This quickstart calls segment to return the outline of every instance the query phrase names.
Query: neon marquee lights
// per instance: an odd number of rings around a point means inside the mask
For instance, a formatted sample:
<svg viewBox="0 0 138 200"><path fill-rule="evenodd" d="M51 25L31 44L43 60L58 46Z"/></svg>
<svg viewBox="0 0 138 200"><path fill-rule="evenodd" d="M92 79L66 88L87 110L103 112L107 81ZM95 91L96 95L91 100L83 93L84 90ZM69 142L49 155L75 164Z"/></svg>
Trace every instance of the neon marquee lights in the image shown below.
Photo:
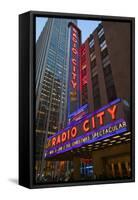
<svg viewBox="0 0 138 200"><path fill-rule="evenodd" d="M78 41L78 35L77 31L73 26L72 29L72 76L71 83L74 90L76 91L77 87L77 63L78 49L77 45Z"/></svg>
<svg viewBox="0 0 138 200"><path fill-rule="evenodd" d="M78 108L79 104L79 93L78 95L79 89L79 54L80 38L79 31L77 27L73 24L71 24L70 28L71 32L70 47L70 69L69 74L70 72L69 85L69 96L70 108L71 108L69 114L71 113ZM72 104L73 102L73 106Z"/></svg>
<svg viewBox="0 0 138 200"><path fill-rule="evenodd" d="M108 104L96 111L92 113L86 115L82 118L80 120L71 122L65 129L61 130L54 135L48 138L47 147L45 150L47 157L52 156L69 151L72 149L77 148L84 145L93 143L93 142L101 140L104 138L107 138L113 135L120 133L120 134L126 131L127 131L127 124L125 120L121 118L122 114L122 104L121 99L117 99L112 102Z"/></svg>
<svg viewBox="0 0 138 200"><path fill-rule="evenodd" d="M67 108L68 116L75 111L80 107L80 87L79 63L79 54L81 39L81 32L77 26L71 22L70 22L68 26L69 26L70 34L70 38L69 59L69 72L68 87L68 99L67 104L68 104Z"/></svg>
<svg viewBox="0 0 138 200"><path fill-rule="evenodd" d="M70 128L66 131L62 130L64 131L60 134L56 136L51 139L51 145L49 142L49 146L53 147L62 144L64 144L64 142L68 141L73 138L77 137L80 133L81 131L83 134L91 130L103 125L104 123L104 119L107 118L109 118L111 122L112 121L116 119L117 109L117 105L112 105L112 106L103 111L98 113L87 119L86 119L77 126L74 126Z"/></svg>
<svg viewBox="0 0 138 200"><path fill-rule="evenodd" d="M55 147L48 149L45 150L46 156L47 157L52 157L66 152L83 146L84 145L93 144L91 143L96 142L102 140L103 140L112 136L114 136L123 133L127 131L127 125L124 119L120 119L113 122L106 125L107 126L102 126L102 127L93 131L91 131L78 137L73 139L68 142L66 142L63 146Z"/></svg>
<svg viewBox="0 0 138 200"><path fill-rule="evenodd" d="M74 125L74 127L65 132L64 132L60 135L56 136L58 137L53 137L52 140L52 144L51 142L52 147L65 142L70 140L71 139L76 137L77 133L77 129Z"/></svg>

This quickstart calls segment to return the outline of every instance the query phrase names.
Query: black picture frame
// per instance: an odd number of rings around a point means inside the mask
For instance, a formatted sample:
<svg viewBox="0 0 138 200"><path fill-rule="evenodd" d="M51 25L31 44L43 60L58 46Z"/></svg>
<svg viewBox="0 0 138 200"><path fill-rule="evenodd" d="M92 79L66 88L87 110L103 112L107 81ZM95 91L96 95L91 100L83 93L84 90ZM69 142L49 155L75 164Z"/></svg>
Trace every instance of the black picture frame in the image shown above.
<svg viewBox="0 0 138 200"><path fill-rule="evenodd" d="M19 15L19 184L28 188L38 188L71 186L101 184L110 183L114 183L135 182L135 18L129 17L117 17L113 16L93 15L84 14L64 13L46 12L34 11L30 11ZM132 175L130 179L118 180L105 180L91 182L89 181L82 182L84 181L70 182L65 183L43 184L35 184L34 171L34 141L35 119L35 16L44 17L52 17L76 19L82 19L103 20L115 22L118 21L125 22L129 22L131 26L131 66L132 66L130 75L131 79L131 114L132 134L131 149L132 171Z"/></svg>

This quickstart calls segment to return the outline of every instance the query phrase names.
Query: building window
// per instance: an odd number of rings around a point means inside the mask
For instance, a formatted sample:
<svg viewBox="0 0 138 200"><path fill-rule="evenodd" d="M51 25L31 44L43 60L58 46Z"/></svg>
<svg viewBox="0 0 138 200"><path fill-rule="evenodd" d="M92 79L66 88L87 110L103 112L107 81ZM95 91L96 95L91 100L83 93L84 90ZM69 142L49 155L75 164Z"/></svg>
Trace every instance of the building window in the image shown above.
<svg viewBox="0 0 138 200"><path fill-rule="evenodd" d="M90 53L94 53L95 52L95 48L94 45L91 49L90 47Z"/></svg>
<svg viewBox="0 0 138 200"><path fill-rule="evenodd" d="M107 74L112 74L111 67L110 63L108 66L107 65L105 69L104 67L104 75L105 77L109 75Z"/></svg>
<svg viewBox="0 0 138 200"><path fill-rule="evenodd" d="M90 58L91 62L95 59L96 59L96 57L95 53L91 53L93 54L90 54Z"/></svg>
<svg viewBox="0 0 138 200"><path fill-rule="evenodd" d="M100 45L101 51L103 51L107 46L105 39Z"/></svg>
<svg viewBox="0 0 138 200"><path fill-rule="evenodd" d="M89 43L89 47L92 48L94 45L94 39L92 39Z"/></svg>
<svg viewBox="0 0 138 200"><path fill-rule="evenodd" d="M91 76L92 78L96 76L97 74L97 68L94 68L91 72Z"/></svg>
<svg viewBox="0 0 138 200"><path fill-rule="evenodd" d="M105 68L110 64L110 60L108 60L104 63L103 64L103 68Z"/></svg>
<svg viewBox="0 0 138 200"><path fill-rule="evenodd" d="M98 37L101 38L101 37L104 33L103 27L98 33Z"/></svg>
<svg viewBox="0 0 138 200"><path fill-rule="evenodd" d="M96 67L96 59L94 59L91 63L91 70Z"/></svg>
<svg viewBox="0 0 138 200"><path fill-rule="evenodd" d="M100 91L99 86L98 75L94 75L96 76L92 77L92 88L93 92L94 106L94 110L96 110L100 108L101 106L101 104Z"/></svg>
<svg viewBox="0 0 138 200"><path fill-rule="evenodd" d="M96 75L96 76L92 78L93 87L94 86L98 84L98 75Z"/></svg>
<svg viewBox="0 0 138 200"><path fill-rule="evenodd" d="M117 98L115 87L113 78L112 74L111 65L110 64L103 69L104 73L105 83L107 93L108 101L109 102L110 102Z"/></svg>
<svg viewBox="0 0 138 200"><path fill-rule="evenodd" d="M101 106L100 96L98 95L96 96L94 96L94 110L96 110L100 108Z"/></svg>
<svg viewBox="0 0 138 200"><path fill-rule="evenodd" d="M117 97L116 96L116 92L115 87L116 86L112 85L108 88L107 89L108 101L110 102L116 99Z"/></svg>
<svg viewBox="0 0 138 200"><path fill-rule="evenodd" d="M104 40L105 42L105 35L102 35L99 39L99 43L101 44Z"/></svg>
<svg viewBox="0 0 138 200"><path fill-rule="evenodd" d="M90 53L90 58L92 59L95 54L95 52L91 52L93 53Z"/></svg>
<svg viewBox="0 0 138 200"><path fill-rule="evenodd" d="M106 47L101 53L101 56L103 60L108 54L108 51Z"/></svg>

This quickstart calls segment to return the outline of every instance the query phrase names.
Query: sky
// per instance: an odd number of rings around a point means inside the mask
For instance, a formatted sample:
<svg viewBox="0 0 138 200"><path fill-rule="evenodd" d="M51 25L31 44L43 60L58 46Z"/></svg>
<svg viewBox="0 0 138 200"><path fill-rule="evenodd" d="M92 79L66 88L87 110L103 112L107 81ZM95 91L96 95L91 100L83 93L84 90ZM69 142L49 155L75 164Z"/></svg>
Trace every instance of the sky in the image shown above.
<svg viewBox="0 0 138 200"><path fill-rule="evenodd" d="M44 17L36 17L36 42L38 38L43 29L44 26L48 18Z"/></svg>
<svg viewBox="0 0 138 200"><path fill-rule="evenodd" d="M78 20L78 26L82 32L82 43L85 42L85 41L92 32L93 32L100 22L101 21L86 20Z"/></svg>
<svg viewBox="0 0 138 200"><path fill-rule="evenodd" d="M101 21L87 20L78 20L78 26L82 32L82 44L87 38L94 30L98 25L100 22ZM36 20L36 42L38 38L43 29L44 26L48 18L44 17L37 17Z"/></svg>

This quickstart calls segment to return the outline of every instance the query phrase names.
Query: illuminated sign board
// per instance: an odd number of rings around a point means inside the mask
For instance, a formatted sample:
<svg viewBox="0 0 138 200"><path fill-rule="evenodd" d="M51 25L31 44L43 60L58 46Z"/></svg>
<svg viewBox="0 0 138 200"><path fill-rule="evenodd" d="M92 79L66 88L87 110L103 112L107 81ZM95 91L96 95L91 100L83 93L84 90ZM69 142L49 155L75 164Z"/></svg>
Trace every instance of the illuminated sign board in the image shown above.
<svg viewBox="0 0 138 200"><path fill-rule="evenodd" d="M71 61L72 63L72 71L71 84L73 89L76 94L77 91L77 62L78 48L78 44L77 46L78 40L77 31L73 26L72 28L72 49L71 47L72 55Z"/></svg>
<svg viewBox="0 0 138 200"><path fill-rule="evenodd" d="M72 150L72 149L80 147L87 144L93 143L95 142L114 135L127 131L127 123L126 123L124 114L123 109L123 105L121 101L121 99L117 99L112 102L98 110L90 114L88 114L84 117L76 122L76 121L71 123L64 129L58 132L52 136L48 138L47 149L46 147L45 152L47 157L51 157Z"/></svg>
<svg viewBox="0 0 138 200"><path fill-rule="evenodd" d="M88 104L86 104L81 107L76 111L72 113L68 116L69 122L69 123L73 121L77 121L83 117L88 113Z"/></svg>
<svg viewBox="0 0 138 200"><path fill-rule="evenodd" d="M79 30L74 24L70 23L70 48L69 65L69 74L68 91L68 114L72 113L73 112L78 109L79 105L79 71L79 55L80 37L80 32Z"/></svg>

